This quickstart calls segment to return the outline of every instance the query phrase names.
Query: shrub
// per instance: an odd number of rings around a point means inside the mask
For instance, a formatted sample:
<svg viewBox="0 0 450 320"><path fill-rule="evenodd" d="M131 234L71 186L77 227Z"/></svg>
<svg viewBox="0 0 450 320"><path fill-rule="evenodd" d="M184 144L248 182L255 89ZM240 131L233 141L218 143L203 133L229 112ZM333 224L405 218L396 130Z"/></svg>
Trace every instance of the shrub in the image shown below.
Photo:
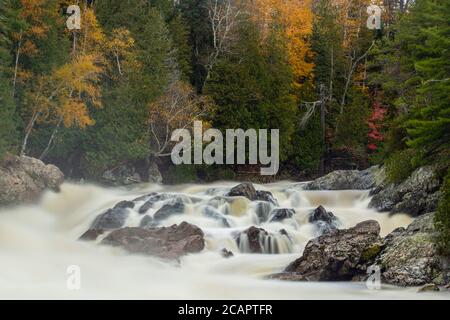
<svg viewBox="0 0 450 320"><path fill-rule="evenodd" d="M412 149L407 149L393 153L385 162L386 170L386 174L388 182L393 183L398 183L404 180L412 173L415 168L412 161L414 159L415 153Z"/></svg>

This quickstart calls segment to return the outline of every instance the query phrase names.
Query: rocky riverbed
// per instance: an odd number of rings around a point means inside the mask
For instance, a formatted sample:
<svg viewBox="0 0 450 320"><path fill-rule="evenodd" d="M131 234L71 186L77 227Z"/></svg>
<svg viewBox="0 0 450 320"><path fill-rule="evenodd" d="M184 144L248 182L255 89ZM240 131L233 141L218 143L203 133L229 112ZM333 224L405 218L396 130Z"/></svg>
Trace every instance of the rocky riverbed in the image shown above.
<svg viewBox="0 0 450 320"><path fill-rule="evenodd" d="M4 262L0 268L1 274L8 275L0 292L0 296L31 297L51 297L55 292L64 297L200 298L260 298L289 299L334 297L343 298L448 298L449 259L438 255L434 242L433 210L436 190L434 177L427 168L415 172L408 181L396 186L385 183L383 169L374 167L364 171L338 171L308 183L283 182L266 185L227 182L208 185L163 186L154 184L137 185L132 188L103 188L87 184L62 183L60 192L46 191L37 204L0 209L0 256ZM68 265L79 265L83 275L83 290L76 293L66 291L64 274ZM380 270L381 290L369 290L365 282L374 266ZM416 208L410 204L420 192L421 202ZM38 179L60 183L60 179L49 179L40 175ZM388 207L405 209L388 211ZM37 167L42 169L46 166L38 162ZM387 190L396 190L394 195Z"/></svg>

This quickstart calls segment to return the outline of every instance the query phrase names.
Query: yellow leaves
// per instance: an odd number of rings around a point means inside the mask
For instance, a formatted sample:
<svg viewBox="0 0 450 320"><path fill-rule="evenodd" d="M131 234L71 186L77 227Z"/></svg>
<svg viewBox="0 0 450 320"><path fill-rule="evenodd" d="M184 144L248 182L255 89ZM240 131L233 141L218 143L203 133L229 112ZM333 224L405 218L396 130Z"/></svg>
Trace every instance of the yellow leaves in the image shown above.
<svg viewBox="0 0 450 320"><path fill-rule="evenodd" d="M90 118L88 109L86 103L85 103L79 99L68 99L59 110L58 112L62 118L65 127L71 127L75 125L81 128L85 128L86 126L90 126L94 124L94 120Z"/></svg>
<svg viewBox="0 0 450 320"><path fill-rule="evenodd" d="M266 29L276 24L281 24L287 42L288 56L295 80L293 85L300 88L303 79L311 77L314 64L310 62L312 55L312 51L310 47L309 38L312 33L313 15L311 8L311 0L258 0L254 3L257 9L254 9L258 16L263 27Z"/></svg>
<svg viewBox="0 0 450 320"><path fill-rule="evenodd" d="M105 36L100 26L98 21L92 8L86 7L82 13L81 29L82 35L82 48L84 52L100 52L102 45L105 40Z"/></svg>
<svg viewBox="0 0 450 320"><path fill-rule="evenodd" d="M61 105L58 109L58 113L63 117L63 122L66 127L76 125L82 128L94 124L94 121L89 117L89 113L86 101L90 100L93 107L101 107L100 99L101 95L98 82L102 69L95 64L96 56L91 54L89 55L82 55L74 58L72 62L64 65L55 71L53 75L53 81L57 88L57 98Z"/></svg>

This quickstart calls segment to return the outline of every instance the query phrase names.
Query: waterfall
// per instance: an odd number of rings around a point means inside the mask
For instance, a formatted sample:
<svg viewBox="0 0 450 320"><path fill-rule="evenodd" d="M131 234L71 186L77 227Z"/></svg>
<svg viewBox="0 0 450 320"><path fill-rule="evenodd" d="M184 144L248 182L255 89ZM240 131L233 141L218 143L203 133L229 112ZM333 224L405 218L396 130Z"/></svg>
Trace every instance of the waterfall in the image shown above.
<svg viewBox="0 0 450 320"><path fill-rule="evenodd" d="M304 191L295 184L288 182L256 186L273 194L279 204L250 200L241 197L231 198L224 196L237 182L222 182L213 184L168 186L145 184L129 188L105 188L87 184L64 183L59 193L48 191L38 204L0 209L0 298L106 298L206 299L213 298L236 298L249 299L272 298L279 299L323 297L354 298L366 287L361 284L350 283L332 284L290 283L264 279L269 274L280 271L301 254L307 242L317 235L317 230L308 220L308 213L321 204L338 218L343 229L372 218L380 222L382 236L398 227L407 225L411 220L407 215L379 213L367 208L368 191ZM159 215L165 217L158 222L160 226L168 226L186 221L201 228L205 234L206 246L203 252L182 257L180 263L164 261L153 257L127 253L121 249L78 240L98 215L123 200L134 201L134 208L125 208L126 213L125 226L138 227L144 219L155 219ZM67 268L72 265L80 266L81 273L81 290L67 290ZM251 225L264 230L257 238L262 254L249 253L251 244L245 232ZM277 208L286 208L296 210L294 216L278 221L268 222L272 211ZM233 257L225 259L219 254L224 248L233 252ZM382 292L384 298L396 297L396 289ZM166 209L177 210L176 214L160 215ZM143 213L138 211L146 202L148 207ZM406 288L403 297L409 292Z"/></svg>

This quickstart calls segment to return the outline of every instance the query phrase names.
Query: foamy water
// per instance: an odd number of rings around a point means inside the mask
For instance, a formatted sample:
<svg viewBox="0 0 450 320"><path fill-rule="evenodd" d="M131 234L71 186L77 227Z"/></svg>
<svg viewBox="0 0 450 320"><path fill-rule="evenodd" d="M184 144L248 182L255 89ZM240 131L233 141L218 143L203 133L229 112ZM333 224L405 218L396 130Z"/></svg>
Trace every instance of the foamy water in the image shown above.
<svg viewBox="0 0 450 320"><path fill-rule="evenodd" d="M293 183L285 182L267 185L256 185L257 189L271 191L279 203L279 207L294 208L296 212L294 218L275 223L262 222L258 225L258 204L239 197L231 203L219 199L236 183L226 182L212 185L181 185L172 187L153 185L141 185L132 189L109 189L91 185L63 184L60 193L47 192L39 204L0 210L0 299L53 299L243 299L410 299L449 298L445 293L417 293L417 288L401 288L383 285L381 290L369 290L364 283L352 282L323 282L319 283L291 282L263 279L266 275L283 270L290 262L299 257L308 240L317 235L317 230L307 220L307 213L321 204L339 218L341 228L350 227L361 221L374 219L380 222L382 236L398 227L407 225L412 221L408 216L399 214L391 216L368 209L368 191L303 191ZM163 226L186 221L198 226L205 232L206 248L200 253L183 257L180 264L164 261L151 257L130 254L120 249L77 240L88 228L97 215L122 200L131 200L154 191L173 193L184 198L185 212L180 215L175 215L163 221ZM257 225L271 233L271 238L263 240L266 248L276 247L279 254L247 254L245 243L241 242L239 248L234 238L236 234L252 225ZM81 289L69 290L67 286L67 268L72 265L80 266L81 273ZM213 219L203 214L205 206L212 206L219 212L225 214L229 227L224 227L220 220ZM138 226L143 216L131 209L126 224L130 226ZM226 259L219 254L222 247L234 252L234 257ZM279 233L280 229L287 230L289 238ZM151 216L162 203L146 213ZM143 201L134 207L139 208Z"/></svg>

